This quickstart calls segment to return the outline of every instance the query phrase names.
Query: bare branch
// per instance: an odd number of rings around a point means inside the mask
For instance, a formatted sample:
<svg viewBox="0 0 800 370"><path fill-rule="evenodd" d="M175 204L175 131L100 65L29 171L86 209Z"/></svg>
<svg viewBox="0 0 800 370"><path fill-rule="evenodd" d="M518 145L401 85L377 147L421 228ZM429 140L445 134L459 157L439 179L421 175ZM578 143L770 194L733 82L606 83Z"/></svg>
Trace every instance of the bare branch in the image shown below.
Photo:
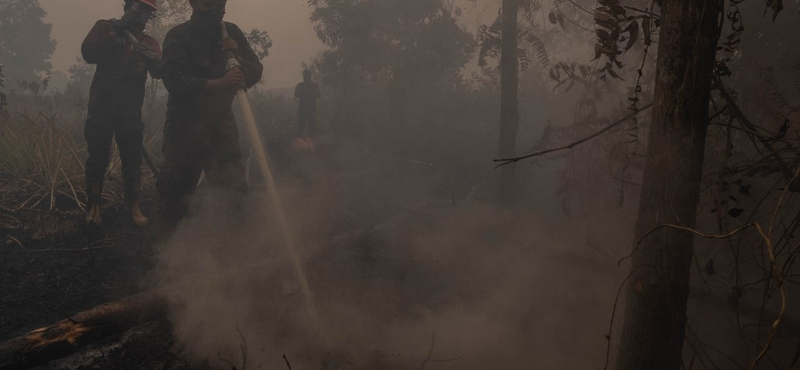
<svg viewBox="0 0 800 370"><path fill-rule="evenodd" d="M493 162L502 162L494 168L497 168L526 159L558 151L570 149L594 138L599 136L629 119L633 118L639 113L652 107L654 103L650 103L636 111L607 126L593 134L564 146L535 152L527 155L511 158L494 159Z"/></svg>
<svg viewBox="0 0 800 370"><path fill-rule="evenodd" d="M458 360L462 357L461 356L451 359L435 359L431 358L434 350L435 342L435 330L432 334L431 345L426 359L421 363L420 370L423 370L425 365L429 362L450 362Z"/></svg>
<svg viewBox="0 0 800 370"><path fill-rule="evenodd" d="M284 353L283 358L284 359L287 366L289 370L292 370L291 366L288 359Z"/></svg>

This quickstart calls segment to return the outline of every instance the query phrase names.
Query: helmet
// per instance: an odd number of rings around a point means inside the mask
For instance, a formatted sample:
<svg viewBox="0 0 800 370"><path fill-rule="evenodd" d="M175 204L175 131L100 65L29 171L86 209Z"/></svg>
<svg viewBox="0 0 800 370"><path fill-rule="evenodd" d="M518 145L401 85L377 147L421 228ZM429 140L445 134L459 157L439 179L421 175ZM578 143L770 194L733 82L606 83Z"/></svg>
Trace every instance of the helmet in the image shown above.
<svg viewBox="0 0 800 370"><path fill-rule="evenodd" d="M139 2L147 5L151 7L155 10L157 9L156 2L156 0L136 0Z"/></svg>

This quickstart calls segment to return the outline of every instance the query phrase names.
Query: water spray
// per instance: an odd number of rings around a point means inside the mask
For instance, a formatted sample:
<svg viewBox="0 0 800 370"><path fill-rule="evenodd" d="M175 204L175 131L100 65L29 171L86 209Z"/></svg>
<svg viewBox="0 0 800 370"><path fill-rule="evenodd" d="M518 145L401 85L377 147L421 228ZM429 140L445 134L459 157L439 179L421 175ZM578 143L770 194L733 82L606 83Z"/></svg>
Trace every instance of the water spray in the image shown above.
<svg viewBox="0 0 800 370"><path fill-rule="evenodd" d="M276 186L273 176L268 164L266 155L249 101L244 88L239 88L235 93L245 122L245 126L251 139L255 155L260 169L266 181L268 196L266 202L267 207L273 210L278 221L284 245L291 261L292 266L300 283L309 314L314 322L315 328L320 329L321 325L320 317L317 312L313 295L302 265L301 259L293 238ZM225 51L227 69L240 68L240 64L231 51ZM227 29L223 22L221 26L223 39L228 38Z"/></svg>

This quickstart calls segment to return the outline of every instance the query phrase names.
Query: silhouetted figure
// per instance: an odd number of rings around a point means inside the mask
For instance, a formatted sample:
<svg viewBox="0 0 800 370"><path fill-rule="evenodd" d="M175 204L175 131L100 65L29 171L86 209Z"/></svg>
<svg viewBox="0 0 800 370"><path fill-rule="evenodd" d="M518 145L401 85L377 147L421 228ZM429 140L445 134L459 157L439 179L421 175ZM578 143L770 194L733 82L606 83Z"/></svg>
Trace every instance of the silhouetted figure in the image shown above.
<svg viewBox="0 0 800 370"><path fill-rule="evenodd" d="M239 135L232 109L232 103L237 89L254 86L261 78L263 67L238 26L232 23L224 22L229 38L223 39L221 27L226 5L226 0L190 0L193 12L190 20L175 27L169 31L164 40L164 83L169 93L167 108L167 117L164 128L164 152L165 164L157 183L160 199L160 207L165 223L162 227L164 232L169 231L188 211L189 198L193 194L200 177L204 172L210 187L225 191L234 205L240 201L247 188L239 141ZM224 51L231 51L241 64L241 68L227 69Z"/></svg>
<svg viewBox="0 0 800 370"><path fill-rule="evenodd" d="M308 129L308 137L314 137L316 130L316 101L321 95L318 85L311 80L311 72L304 69L303 74L304 81L297 85L295 91L295 98L299 98L298 119L298 126L297 137L304 137L306 126Z"/></svg>
<svg viewBox="0 0 800 370"><path fill-rule="evenodd" d="M116 140L122 165L125 201L137 226L144 227L148 221L141 213L140 206L143 125L141 112L145 93L145 84L148 72L154 78L161 78L162 70L160 57L161 51L157 41L143 32L146 24L156 10L155 0L125 0L124 15L119 19L97 21L83 42L81 49L84 60L88 63L97 65L91 85L85 133L88 155L85 167L87 203L86 225L97 225L101 223L100 208L102 197L104 178L108 166L112 139ZM128 38L126 33L130 33L138 40L138 45Z"/></svg>

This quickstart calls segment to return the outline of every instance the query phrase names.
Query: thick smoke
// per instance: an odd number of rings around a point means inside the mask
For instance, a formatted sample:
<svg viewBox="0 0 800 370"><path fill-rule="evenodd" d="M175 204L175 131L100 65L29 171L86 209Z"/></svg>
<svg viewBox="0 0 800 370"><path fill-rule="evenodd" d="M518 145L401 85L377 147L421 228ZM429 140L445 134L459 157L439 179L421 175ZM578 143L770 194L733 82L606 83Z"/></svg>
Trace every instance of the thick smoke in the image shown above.
<svg viewBox="0 0 800 370"><path fill-rule="evenodd" d="M626 267L616 266L616 260L630 245L630 220L626 210L610 211L606 219L576 226L549 214L523 209L510 210L466 200L436 200L432 190L439 179L418 168L387 159L373 159L354 164L364 171L333 174L322 170L309 159L303 168L317 173L302 179L284 179L280 190L305 263L321 324L311 319L270 210L264 208L264 193L255 186L243 209L231 209L222 196L201 187L194 204L195 212L161 248L155 280L167 289L175 333L192 359L224 367L226 362L242 363L241 345L246 344L248 367L281 368L284 353L295 368L316 368L325 360L333 368L410 368L425 364L425 368L598 368L604 366L609 322L618 285ZM360 162L353 149L328 147L321 138L319 151L330 157Z"/></svg>

